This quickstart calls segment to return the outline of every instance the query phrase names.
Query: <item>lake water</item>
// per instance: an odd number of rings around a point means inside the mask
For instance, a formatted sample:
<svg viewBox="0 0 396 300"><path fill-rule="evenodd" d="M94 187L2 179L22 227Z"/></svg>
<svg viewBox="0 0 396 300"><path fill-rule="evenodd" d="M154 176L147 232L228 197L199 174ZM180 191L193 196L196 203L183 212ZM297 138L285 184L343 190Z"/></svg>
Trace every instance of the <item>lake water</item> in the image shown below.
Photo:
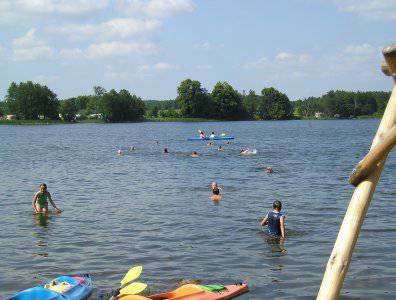
<svg viewBox="0 0 396 300"><path fill-rule="evenodd" d="M94 279L96 295L114 288L132 265L141 265L145 268L139 281L148 283L151 290L156 292L173 288L180 279L201 280L205 283L229 283L247 281L251 292L237 299L312 299L317 292L342 219L354 189L346 181L353 167L367 153L380 120L365 120L249 122L91 124L37 126L0 126L0 215L0 290L0 299L60 275L90 273ZM393 218L396 212L396 154L390 154L357 244L342 293L344 299L396 299L396 229ZM267 212L275 199L282 201L286 216L287 238L283 246L268 240L256 220ZM31 198L44 181L63 214L52 214L45 220L32 215ZM209 147L205 142L190 142L187 138L197 135L197 129L234 135L236 139L230 145L220 141ZM210 183L214 180L222 186L224 199L217 203L210 200ZM238 151L243 148L258 149L257 155L241 156ZM117 149L135 147L135 151L124 151L124 155L117 155ZM267 175L263 169L270 164L275 172ZM197 158L189 157L194 149L202 155ZM224 152L217 151L217 145L223 145ZM166 146L170 154L161 153Z"/></svg>

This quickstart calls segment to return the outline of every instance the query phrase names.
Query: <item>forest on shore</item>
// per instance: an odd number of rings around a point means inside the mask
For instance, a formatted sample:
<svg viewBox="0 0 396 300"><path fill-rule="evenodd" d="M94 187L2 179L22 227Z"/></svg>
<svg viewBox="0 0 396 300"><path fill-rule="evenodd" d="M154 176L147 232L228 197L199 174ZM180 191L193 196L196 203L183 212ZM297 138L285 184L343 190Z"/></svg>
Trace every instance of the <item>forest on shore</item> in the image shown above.
<svg viewBox="0 0 396 300"><path fill-rule="evenodd" d="M187 118L219 120L280 120L310 118L354 118L364 116L380 117L383 113L390 95L390 91L330 91L319 97L312 97L291 101L287 95L273 87L262 88L260 95L252 90L240 93L227 82L217 82L210 93L198 80L185 79L177 88L177 99L163 100L145 100L125 89L118 91L112 89L108 92L104 87L94 86L92 95L82 95L66 99L58 99L57 95L45 85L41 85L30 81L17 83L12 82L3 101L0 101L0 117L19 120L62 120L68 122L80 121L90 119L98 119L108 122L154 121L164 119L183 120Z"/></svg>

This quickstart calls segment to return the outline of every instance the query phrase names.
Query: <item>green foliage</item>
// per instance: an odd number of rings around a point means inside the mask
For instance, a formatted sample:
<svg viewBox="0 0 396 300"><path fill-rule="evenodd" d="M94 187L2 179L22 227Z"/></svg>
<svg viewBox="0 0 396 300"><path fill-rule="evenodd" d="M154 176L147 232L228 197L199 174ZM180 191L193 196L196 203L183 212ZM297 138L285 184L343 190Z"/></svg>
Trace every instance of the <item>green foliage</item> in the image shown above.
<svg viewBox="0 0 396 300"><path fill-rule="evenodd" d="M215 86L211 94L213 102L213 111L211 115L216 118L220 119L231 120L238 120L246 118L246 113L242 103L242 97L240 93L234 89L231 85L226 82L218 82Z"/></svg>
<svg viewBox="0 0 396 300"><path fill-rule="evenodd" d="M41 86L40 84L35 84L28 80L26 83L21 82L20 84L12 82L7 92L6 98L7 108L11 114L15 114L18 118L35 120L41 118L39 117L54 119L58 119L58 112L59 102L55 93L54 93L45 86Z"/></svg>
<svg viewBox="0 0 396 300"><path fill-rule="evenodd" d="M187 117L204 117L210 114L210 98L206 89L202 88L200 82L189 79L185 79L187 80L182 81L180 85L177 89L178 93L178 96L176 100L180 108L181 115Z"/></svg>
<svg viewBox="0 0 396 300"><path fill-rule="evenodd" d="M60 102L60 113L62 117L62 119L69 122L75 120L77 111L77 107L74 99L67 99L69 100L64 100Z"/></svg>
<svg viewBox="0 0 396 300"><path fill-rule="evenodd" d="M6 115L6 106L5 102L1 101L0 102L0 117L4 117L2 116Z"/></svg>
<svg viewBox="0 0 396 300"><path fill-rule="evenodd" d="M390 92L360 92L342 91L338 90L336 91L330 91L324 95L318 98L312 97L305 99L296 101L293 104L295 114L302 117L313 117L317 112L322 113L324 117L333 118L336 114L343 118L373 115L382 115L385 109L388 100L390 96Z"/></svg>
<svg viewBox="0 0 396 300"><path fill-rule="evenodd" d="M135 95L131 95L127 90L121 90L118 94L114 89L109 92L105 92L102 96L98 97L99 105L99 109L106 122L111 122L139 121L143 119L145 111L145 107L144 103L140 98Z"/></svg>
<svg viewBox="0 0 396 300"><path fill-rule="evenodd" d="M258 110L259 101L259 97L260 96L256 95L255 91L251 90L250 90L248 95L244 95L243 98L243 105L245 109L247 114L247 118L251 119L255 119L258 118L257 110Z"/></svg>
<svg viewBox="0 0 396 300"><path fill-rule="evenodd" d="M292 114L292 107L289 98L284 94L275 89L276 88L270 87L272 88L264 88L261 93L260 102L258 106L258 113L261 118L265 120L278 120L287 119L291 118Z"/></svg>

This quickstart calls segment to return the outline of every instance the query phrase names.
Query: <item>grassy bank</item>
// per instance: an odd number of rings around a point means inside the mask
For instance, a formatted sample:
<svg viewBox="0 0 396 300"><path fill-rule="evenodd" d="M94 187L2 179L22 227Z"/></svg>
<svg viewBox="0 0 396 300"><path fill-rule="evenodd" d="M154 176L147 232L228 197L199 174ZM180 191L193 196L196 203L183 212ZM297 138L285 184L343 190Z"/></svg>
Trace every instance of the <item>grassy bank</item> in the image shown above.
<svg viewBox="0 0 396 300"><path fill-rule="evenodd" d="M99 119L79 120L75 122L68 122L60 120L8 120L0 119L0 125L46 125L63 124L67 124L88 123L103 123L104 121Z"/></svg>
<svg viewBox="0 0 396 300"><path fill-rule="evenodd" d="M151 117L147 117L146 116L145 121L150 122L205 122L222 121L220 120L211 119L201 118L196 118L178 117L156 117L158 118Z"/></svg>

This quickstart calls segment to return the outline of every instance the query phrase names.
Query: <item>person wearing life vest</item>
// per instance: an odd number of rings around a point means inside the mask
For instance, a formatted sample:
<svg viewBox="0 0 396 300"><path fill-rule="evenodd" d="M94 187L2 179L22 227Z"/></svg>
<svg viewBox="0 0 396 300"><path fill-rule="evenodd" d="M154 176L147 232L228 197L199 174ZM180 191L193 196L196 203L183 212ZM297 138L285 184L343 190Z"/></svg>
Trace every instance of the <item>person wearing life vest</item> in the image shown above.
<svg viewBox="0 0 396 300"><path fill-rule="evenodd" d="M263 220L259 223L263 226L268 224L268 234L271 236L285 238L285 224L284 220L285 216L281 213L282 205L283 204L279 201L277 200L273 202L273 210L267 213Z"/></svg>

